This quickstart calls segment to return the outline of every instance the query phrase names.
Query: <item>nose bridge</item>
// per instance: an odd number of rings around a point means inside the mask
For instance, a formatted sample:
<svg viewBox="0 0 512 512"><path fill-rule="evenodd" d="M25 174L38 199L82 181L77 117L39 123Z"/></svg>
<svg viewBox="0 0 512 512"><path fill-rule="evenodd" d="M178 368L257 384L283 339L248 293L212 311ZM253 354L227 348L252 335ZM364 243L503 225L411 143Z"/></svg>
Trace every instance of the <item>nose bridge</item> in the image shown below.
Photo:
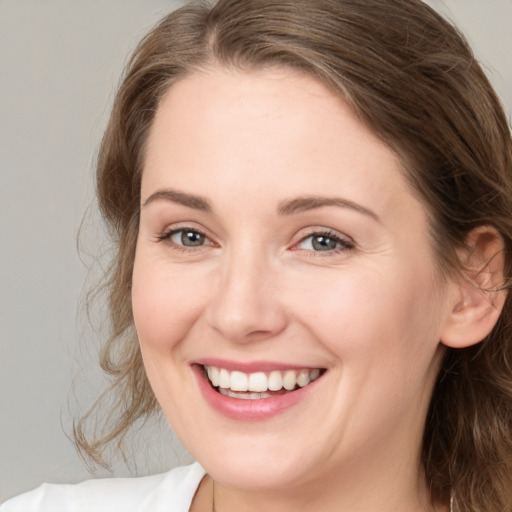
<svg viewBox="0 0 512 512"><path fill-rule="evenodd" d="M278 282L274 277L277 271L272 264L268 255L261 247L257 247L249 241L231 249L224 259L217 283L217 288L210 306L209 318L212 327L224 337L237 342L266 338L276 335L285 328L286 320L283 309L279 303Z"/></svg>

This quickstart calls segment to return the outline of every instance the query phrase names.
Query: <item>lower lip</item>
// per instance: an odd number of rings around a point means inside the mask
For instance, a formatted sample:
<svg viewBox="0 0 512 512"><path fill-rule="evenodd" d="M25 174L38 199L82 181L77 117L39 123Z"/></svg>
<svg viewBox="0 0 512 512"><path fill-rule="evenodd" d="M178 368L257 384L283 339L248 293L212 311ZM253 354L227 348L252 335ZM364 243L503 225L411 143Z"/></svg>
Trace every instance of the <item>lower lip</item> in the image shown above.
<svg viewBox="0 0 512 512"><path fill-rule="evenodd" d="M201 366L193 364L192 368L197 379L201 391L205 399L214 410L228 418L241 421L256 421L271 418L284 412L300 402L315 388L317 383L322 378L320 377L305 387L288 393L267 398L255 399L238 399L226 396L218 392L212 387Z"/></svg>

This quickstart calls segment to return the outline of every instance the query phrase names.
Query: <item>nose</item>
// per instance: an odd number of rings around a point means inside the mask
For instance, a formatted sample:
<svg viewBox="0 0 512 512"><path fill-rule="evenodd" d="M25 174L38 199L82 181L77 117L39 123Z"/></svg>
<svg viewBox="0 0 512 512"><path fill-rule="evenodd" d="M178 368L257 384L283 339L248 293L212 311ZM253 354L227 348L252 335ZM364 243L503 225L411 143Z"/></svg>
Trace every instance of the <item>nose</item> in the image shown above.
<svg viewBox="0 0 512 512"><path fill-rule="evenodd" d="M264 257L258 257L254 252L246 254L233 254L219 273L217 285L208 309L208 320L211 327L225 339L238 343L252 342L272 338L285 330L287 323L287 316L281 300L282 296L279 291L277 272Z"/></svg>

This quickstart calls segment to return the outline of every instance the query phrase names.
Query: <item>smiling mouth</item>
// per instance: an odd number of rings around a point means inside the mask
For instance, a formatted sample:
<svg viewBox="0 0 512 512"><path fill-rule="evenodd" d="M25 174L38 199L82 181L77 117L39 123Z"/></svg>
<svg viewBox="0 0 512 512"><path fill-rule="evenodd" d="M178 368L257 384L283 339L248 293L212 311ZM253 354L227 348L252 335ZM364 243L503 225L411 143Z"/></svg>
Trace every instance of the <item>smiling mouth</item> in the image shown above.
<svg viewBox="0 0 512 512"><path fill-rule="evenodd" d="M305 387L320 377L327 370L318 368L314 369L308 369L262 372L246 373L239 371L230 371L226 369L213 366L207 366L203 365L203 370L205 375L214 389L221 394L228 397L249 400L255 400L275 397L276 396L286 394Z"/></svg>

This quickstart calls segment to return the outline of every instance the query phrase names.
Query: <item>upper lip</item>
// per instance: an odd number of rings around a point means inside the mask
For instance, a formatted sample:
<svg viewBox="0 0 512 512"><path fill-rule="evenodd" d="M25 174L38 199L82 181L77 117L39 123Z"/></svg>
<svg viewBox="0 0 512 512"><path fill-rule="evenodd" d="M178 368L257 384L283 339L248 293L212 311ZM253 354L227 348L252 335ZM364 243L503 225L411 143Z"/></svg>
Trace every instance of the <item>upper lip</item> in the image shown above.
<svg viewBox="0 0 512 512"><path fill-rule="evenodd" d="M215 358L203 358L195 361L195 364L210 367L222 368L231 371L239 371L245 373L280 371L290 370L313 369L322 369L322 366L312 366L308 364L303 365L299 364L287 363L268 361L253 361L249 362L237 361Z"/></svg>

